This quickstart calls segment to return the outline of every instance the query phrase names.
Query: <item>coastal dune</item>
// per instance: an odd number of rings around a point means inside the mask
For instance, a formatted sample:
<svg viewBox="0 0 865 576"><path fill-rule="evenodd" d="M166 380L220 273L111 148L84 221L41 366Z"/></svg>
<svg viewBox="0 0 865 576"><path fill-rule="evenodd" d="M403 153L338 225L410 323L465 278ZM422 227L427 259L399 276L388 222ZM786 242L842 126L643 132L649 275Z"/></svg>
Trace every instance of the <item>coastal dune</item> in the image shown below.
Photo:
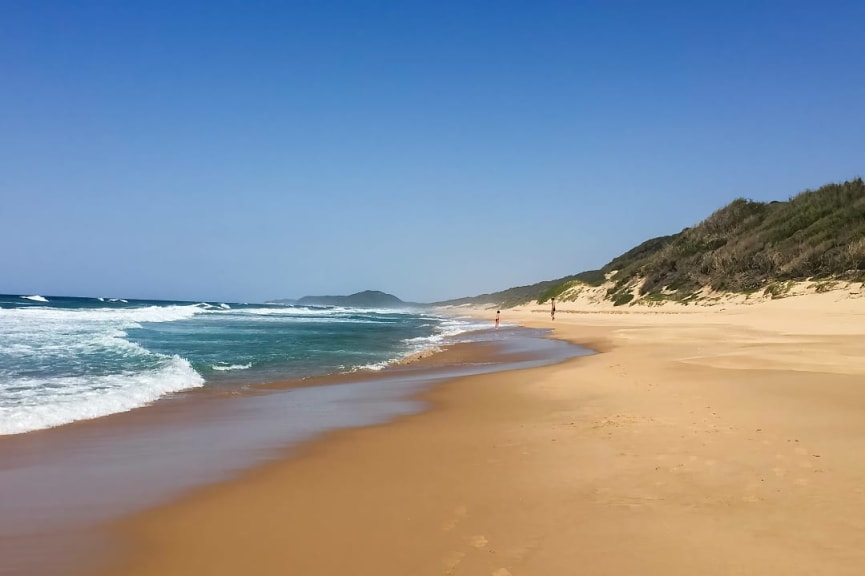
<svg viewBox="0 0 865 576"><path fill-rule="evenodd" d="M722 307L594 308L560 303L554 323L546 307L528 306L502 311L502 322L553 329L552 336L592 347L599 353L552 366L462 378L445 383L425 395L431 410L390 424L333 433L292 456L105 528L116 541L117 555L102 575L275 574L487 574L492 576L570 574L804 574L858 575L865 572L865 371L862 339L865 334L865 300L844 290L752 305L731 303ZM459 309L492 322L495 310Z"/></svg>

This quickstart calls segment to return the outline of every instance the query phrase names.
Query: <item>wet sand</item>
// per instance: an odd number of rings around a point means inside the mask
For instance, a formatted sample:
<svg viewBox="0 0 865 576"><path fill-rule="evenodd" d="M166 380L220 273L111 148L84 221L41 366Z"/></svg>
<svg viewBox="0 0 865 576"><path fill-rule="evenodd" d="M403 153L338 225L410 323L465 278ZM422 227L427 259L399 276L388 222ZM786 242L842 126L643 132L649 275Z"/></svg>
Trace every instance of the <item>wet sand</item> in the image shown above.
<svg viewBox="0 0 865 576"><path fill-rule="evenodd" d="M416 394L443 380L456 376L555 361L581 351L541 337L538 331L514 329L466 335L444 352L378 372L369 371L252 386L197 389L130 412L26 434L0 437L0 574L61 574L86 572L104 562L105 550L114 550L117 544L109 531L92 530L97 525L170 501L201 486L238 477L243 471L277 459L292 458L304 450L304 443L329 431L381 423L422 410L424 406Z"/></svg>
<svg viewBox="0 0 865 576"><path fill-rule="evenodd" d="M105 528L121 544L119 557L99 575L196 574L488 574L494 576L568 574L808 574L857 575L865 572L865 365L865 307L862 300L848 301L821 296L794 301L710 309L666 307L662 310L572 310L560 303L555 324L544 307L504 311L503 321L555 328L555 336L594 346L602 353L552 366L461 378L440 385L423 397L434 409L387 424L334 433L308 446L301 457L272 462L231 481L207 487L169 505L152 509ZM465 311L493 319L490 310Z"/></svg>

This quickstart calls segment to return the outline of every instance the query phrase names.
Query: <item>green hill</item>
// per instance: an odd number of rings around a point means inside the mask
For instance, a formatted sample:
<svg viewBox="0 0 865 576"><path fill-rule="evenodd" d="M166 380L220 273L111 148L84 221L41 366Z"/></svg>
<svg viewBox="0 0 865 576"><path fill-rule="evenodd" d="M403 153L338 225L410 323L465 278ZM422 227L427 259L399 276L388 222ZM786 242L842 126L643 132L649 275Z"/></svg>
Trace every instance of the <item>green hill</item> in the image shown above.
<svg viewBox="0 0 865 576"><path fill-rule="evenodd" d="M334 306L360 308L403 308L413 305L403 301L396 296L379 291L370 291L365 291L346 296L305 296L295 302L299 305Z"/></svg>
<svg viewBox="0 0 865 576"><path fill-rule="evenodd" d="M580 283L596 286L607 285L606 297L618 304L630 302L633 298L653 300L667 299L685 301L692 299L706 286L716 291L747 293L762 290L774 290L779 282L815 279L865 280L865 183L859 179L806 191L784 202L760 202L739 198L695 226L672 235L651 239L619 256L599 270L471 298L450 301L440 304L494 304L506 307L536 300L542 302L566 292Z"/></svg>

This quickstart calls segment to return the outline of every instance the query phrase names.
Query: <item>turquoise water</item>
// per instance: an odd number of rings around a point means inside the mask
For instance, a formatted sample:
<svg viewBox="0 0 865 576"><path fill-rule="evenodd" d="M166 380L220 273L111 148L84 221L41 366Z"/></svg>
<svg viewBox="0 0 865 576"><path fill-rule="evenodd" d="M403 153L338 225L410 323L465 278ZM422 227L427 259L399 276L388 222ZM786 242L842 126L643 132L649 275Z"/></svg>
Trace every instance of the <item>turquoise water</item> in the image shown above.
<svg viewBox="0 0 865 576"><path fill-rule="evenodd" d="M378 370L406 356L438 346L447 337L489 326L471 321L442 316L424 308L390 310L211 302L156 301L107 298L79 298L30 295L0 295L0 434L20 433L129 410L180 391L200 387L241 387L250 384L328 374Z"/></svg>

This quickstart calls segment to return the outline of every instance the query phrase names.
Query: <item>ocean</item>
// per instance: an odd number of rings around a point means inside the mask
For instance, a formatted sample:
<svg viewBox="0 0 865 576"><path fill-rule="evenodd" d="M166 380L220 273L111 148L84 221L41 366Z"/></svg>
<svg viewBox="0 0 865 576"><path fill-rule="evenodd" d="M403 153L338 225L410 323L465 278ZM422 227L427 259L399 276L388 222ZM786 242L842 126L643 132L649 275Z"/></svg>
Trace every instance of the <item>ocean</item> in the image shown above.
<svg viewBox="0 0 865 576"><path fill-rule="evenodd" d="M0 295L0 435L17 434L131 410L185 390L204 387L219 390L239 390L255 384L361 371L377 371L404 358L439 346L447 338L489 326L475 321L446 317L424 308L389 310L215 302L160 301L97 297L90 298L29 295Z"/></svg>

